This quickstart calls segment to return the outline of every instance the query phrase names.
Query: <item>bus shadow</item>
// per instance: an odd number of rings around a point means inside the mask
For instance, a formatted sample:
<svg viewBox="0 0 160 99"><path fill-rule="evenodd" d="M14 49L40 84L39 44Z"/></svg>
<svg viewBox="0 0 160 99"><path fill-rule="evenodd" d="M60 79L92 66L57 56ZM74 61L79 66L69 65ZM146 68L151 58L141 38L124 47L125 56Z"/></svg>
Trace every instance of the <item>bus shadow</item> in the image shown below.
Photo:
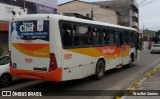
<svg viewBox="0 0 160 99"><path fill-rule="evenodd" d="M14 79L11 86L17 85L28 82L32 81L33 80L23 79L19 79L17 77L15 81Z"/></svg>

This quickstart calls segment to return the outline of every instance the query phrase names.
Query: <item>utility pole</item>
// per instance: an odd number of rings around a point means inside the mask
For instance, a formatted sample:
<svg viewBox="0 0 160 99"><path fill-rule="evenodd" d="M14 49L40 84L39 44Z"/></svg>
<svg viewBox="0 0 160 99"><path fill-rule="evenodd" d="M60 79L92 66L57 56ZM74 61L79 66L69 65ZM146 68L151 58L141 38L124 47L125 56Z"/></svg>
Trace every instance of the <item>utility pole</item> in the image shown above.
<svg viewBox="0 0 160 99"><path fill-rule="evenodd" d="M144 24L143 26L142 33L142 37L144 37Z"/></svg>
<svg viewBox="0 0 160 99"><path fill-rule="evenodd" d="M94 15L93 11L93 7L91 10L91 20L93 20L93 13Z"/></svg>

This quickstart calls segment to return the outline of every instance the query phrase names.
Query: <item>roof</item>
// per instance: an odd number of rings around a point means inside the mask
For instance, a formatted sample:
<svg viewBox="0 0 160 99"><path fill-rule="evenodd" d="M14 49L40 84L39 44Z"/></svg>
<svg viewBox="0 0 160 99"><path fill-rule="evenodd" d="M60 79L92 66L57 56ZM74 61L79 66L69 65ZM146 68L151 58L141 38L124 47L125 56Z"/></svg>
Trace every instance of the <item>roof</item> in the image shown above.
<svg viewBox="0 0 160 99"><path fill-rule="evenodd" d="M88 2L78 0L74 0L64 3L57 5L60 6L70 3L77 1L79 2L91 4L96 5L98 5L103 6L101 4L91 3L93 2Z"/></svg>
<svg viewBox="0 0 160 99"><path fill-rule="evenodd" d="M110 27L120 28L128 30L138 31L136 29L129 27L128 27L117 25L106 23L95 21L83 19L72 17L65 16L53 14L30 14L32 15L27 15L19 16L15 17L16 22L17 21L22 20L29 20L27 19L33 20L37 20L37 18L41 19L42 20L47 19L48 15L50 18L51 19L62 20L66 20L78 22L82 22L87 24L88 23L89 24L102 25Z"/></svg>
<svg viewBox="0 0 160 99"><path fill-rule="evenodd" d="M114 2L112 1L96 1L98 2L93 2L93 3L101 5L106 7L107 6L108 6L112 3Z"/></svg>
<svg viewBox="0 0 160 99"><path fill-rule="evenodd" d="M11 5L22 7L24 7L24 3L25 1L25 6L33 6L35 3L23 0L15 0L17 1L13 0L0 0L0 3Z"/></svg>

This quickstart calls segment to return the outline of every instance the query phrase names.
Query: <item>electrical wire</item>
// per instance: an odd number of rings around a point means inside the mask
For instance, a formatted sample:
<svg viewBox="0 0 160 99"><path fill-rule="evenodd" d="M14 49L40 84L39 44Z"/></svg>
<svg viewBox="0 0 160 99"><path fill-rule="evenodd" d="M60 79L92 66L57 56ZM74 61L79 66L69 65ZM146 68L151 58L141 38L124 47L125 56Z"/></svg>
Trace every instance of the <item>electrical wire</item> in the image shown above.
<svg viewBox="0 0 160 99"><path fill-rule="evenodd" d="M146 1L148 0L144 0L137 5L139 5L145 2Z"/></svg>
<svg viewBox="0 0 160 99"><path fill-rule="evenodd" d="M157 1L159 0L155 0L151 1L145 4L141 5L138 6L140 7L145 6L156 1Z"/></svg>

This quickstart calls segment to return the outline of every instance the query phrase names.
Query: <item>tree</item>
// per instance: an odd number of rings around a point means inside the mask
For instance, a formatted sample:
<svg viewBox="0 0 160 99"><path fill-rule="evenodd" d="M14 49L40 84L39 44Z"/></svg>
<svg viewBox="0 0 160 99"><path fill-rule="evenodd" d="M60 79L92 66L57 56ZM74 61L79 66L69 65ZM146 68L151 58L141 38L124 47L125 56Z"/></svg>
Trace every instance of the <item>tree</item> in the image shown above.
<svg viewBox="0 0 160 99"><path fill-rule="evenodd" d="M150 39L156 43L158 43L159 39L158 37L152 37L154 38Z"/></svg>

